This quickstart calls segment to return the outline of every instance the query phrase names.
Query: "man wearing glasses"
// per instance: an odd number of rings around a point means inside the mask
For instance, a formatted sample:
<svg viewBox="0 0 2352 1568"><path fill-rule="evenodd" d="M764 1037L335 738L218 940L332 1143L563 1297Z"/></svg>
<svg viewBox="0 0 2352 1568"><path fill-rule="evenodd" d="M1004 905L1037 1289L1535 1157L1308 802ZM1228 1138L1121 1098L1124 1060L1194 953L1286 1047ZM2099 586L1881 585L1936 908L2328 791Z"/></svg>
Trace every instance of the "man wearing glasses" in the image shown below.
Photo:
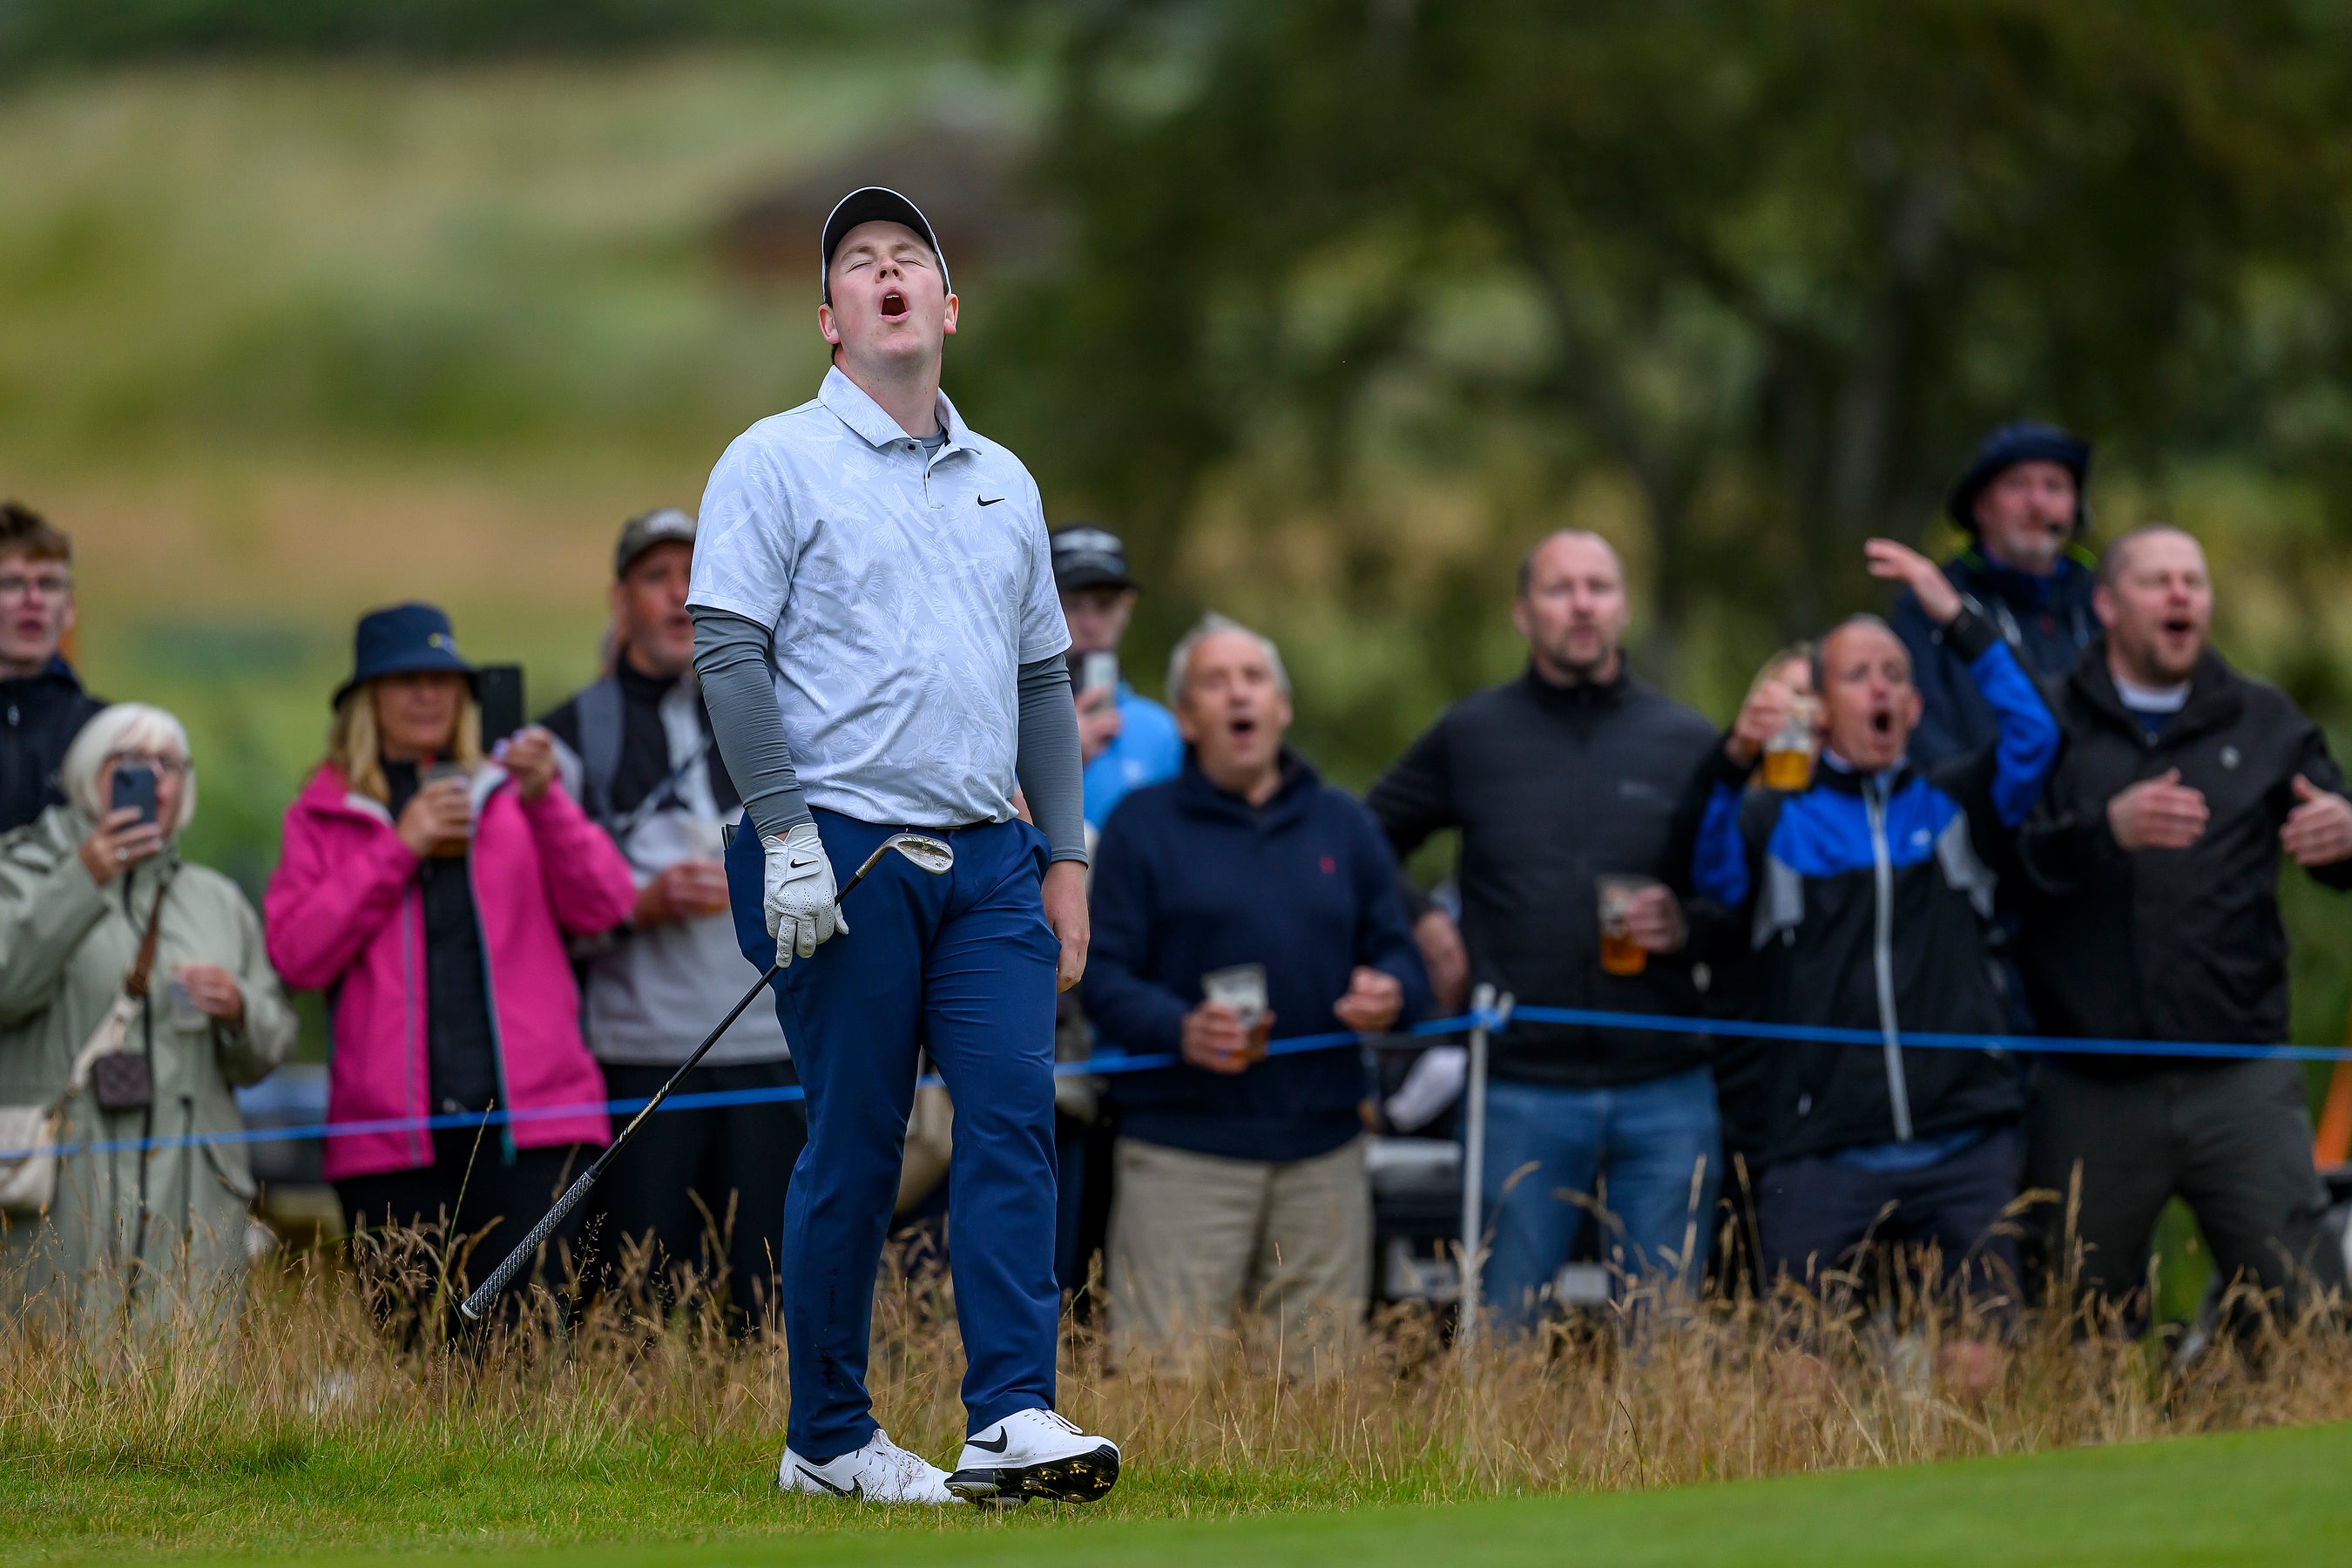
<svg viewBox="0 0 2352 1568"><path fill-rule="evenodd" d="M0 501L0 833L23 826L65 797L58 791L57 772L66 749L85 722L104 705L88 694L58 650L74 622L70 540L36 513L15 501Z"/></svg>

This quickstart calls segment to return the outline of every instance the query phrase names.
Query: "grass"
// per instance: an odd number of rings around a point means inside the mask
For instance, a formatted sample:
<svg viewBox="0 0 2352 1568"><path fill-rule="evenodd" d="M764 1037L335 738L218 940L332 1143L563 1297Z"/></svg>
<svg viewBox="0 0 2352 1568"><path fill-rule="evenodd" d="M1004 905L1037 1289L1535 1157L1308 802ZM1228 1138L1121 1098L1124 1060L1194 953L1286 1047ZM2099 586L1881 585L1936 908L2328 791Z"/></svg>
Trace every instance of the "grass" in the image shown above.
<svg viewBox="0 0 2352 1568"><path fill-rule="evenodd" d="M1621 1564L1807 1564L1848 1559L1973 1568L2089 1562L2277 1563L2339 1562L2352 1511L2342 1479L2352 1459L2352 1426L2141 1442L2098 1449L1602 1496L1397 1507L1375 1491L1351 1512L1316 1509L1312 1489L1239 1496L1197 1475L1150 1468L1130 1474L1110 1501L1088 1510L1031 1509L1011 1518L850 1510L824 1500L780 1498L767 1486L768 1448L692 1465L655 1445L635 1459L551 1470L541 1455L503 1455L377 1471L322 1447L288 1442L221 1456L208 1473L113 1473L59 1492L0 1471L0 1493L16 1525L0 1554L12 1561L111 1562L155 1554L158 1521L173 1521L205 1561L484 1550L516 1555L526 1542L567 1540L562 1561L626 1568L764 1563L1084 1563L1100 1568L1198 1563L1207 1552L1254 1564L1345 1561L1362 1568L1420 1568L1451 1560L1503 1566L1574 1559ZM221 1535L239 1539L234 1558L219 1552Z"/></svg>
<svg viewBox="0 0 2352 1568"><path fill-rule="evenodd" d="M371 1247L356 1272L319 1254L258 1277L239 1326L184 1303L136 1330L68 1336L21 1312L0 1334L0 1563L184 1554L312 1556L362 1552L713 1547L856 1554L836 1533L846 1525L959 1553L1003 1524L1019 1534L1078 1523L1118 1562L1197 1550L1202 1538L1137 1528L1157 1521L1253 1521L1229 1538L1279 1561L1463 1527L1493 1531L1498 1552L1694 1530L1712 1541L1822 1515L1902 1521L1907 1487L1964 1512L1970 1492L1923 1471L1745 1496L1701 1485L2135 1443L2148 1438L2352 1420L2352 1336L2330 1318L2263 1322L2247 1340L2177 1369L2158 1346L2076 1334L2062 1313L2026 1312L1996 1382L1980 1392L1945 1380L1946 1348L1981 1327L1914 1295L1878 1314L1794 1298L1643 1305L1620 1325L1591 1324L1542 1344L1455 1354L1424 1316L1394 1314L1292 1380L1270 1375L1265 1346L1214 1340L1184 1369L1115 1368L1087 1332L1070 1333L1060 1380L1063 1409L1124 1443L1129 1471L1110 1500L1081 1514L1037 1508L1007 1521L954 1514L845 1514L828 1500L778 1498L771 1489L786 1399L784 1351L770 1337L728 1341L691 1289L665 1314L610 1295L566 1323L549 1299L467 1354L431 1326L405 1340L381 1329L383 1312L432 1289L434 1256L409 1237ZM870 1379L883 1423L909 1447L945 1459L961 1437L961 1358L947 1288L925 1278L884 1289ZM1538 1494L1664 1494L1437 1516L1328 1517L1330 1510L1429 1507ZM2284 1460L2256 1484L2210 1491L2281 1531ZM2030 1467L1983 1471L1986 1485L2067 1493ZM2163 1540L2198 1538L2099 1508L2084 1516ZM2114 1484L2178 1491L2125 1468Z"/></svg>

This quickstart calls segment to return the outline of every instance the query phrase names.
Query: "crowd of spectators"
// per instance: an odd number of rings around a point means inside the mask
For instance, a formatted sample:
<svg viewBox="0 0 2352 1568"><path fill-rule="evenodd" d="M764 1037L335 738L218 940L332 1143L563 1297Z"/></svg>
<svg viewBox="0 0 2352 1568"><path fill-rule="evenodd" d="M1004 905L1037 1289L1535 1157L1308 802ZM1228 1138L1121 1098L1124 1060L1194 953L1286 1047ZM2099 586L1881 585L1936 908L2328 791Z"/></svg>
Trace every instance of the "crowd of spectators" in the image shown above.
<svg viewBox="0 0 2352 1568"><path fill-rule="evenodd" d="M1059 1018L1064 1058L1162 1058L1166 1065L1060 1079L1062 1285L1102 1305L1122 1355L1156 1356L1194 1332L1265 1321L1294 1365L1328 1354L1362 1320L1373 1277L1370 1141L1388 1130L1357 1051L1282 1048L1305 1036L1378 1036L1458 1012L1475 984L1530 1008L1659 1018L1661 1024L1514 1018L1496 1036L1485 1096L1486 1306L1507 1327L1542 1322L1570 1260L1596 1257L1624 1281L1748 1278L1819 1289L1890 1248L1932 1247L1949 1284L1998 1319L2049 1268L2139 1321L2158 1210L2186 1199L2224 1273L2289 1302L2345 1282L2297 1067L2257 1053L2168 1053L2151 1041L2264 1047L2286 1039L2287 948L2276 895L2283 855L2329 888L2352 888L2352 801L2316 728L2279 691L2234 671L2209 644L2214 591L2196 540L2159 524L2087 550L2086 444L2052 426L2016 424L1989 436L1948 497L1969 546L1946 565L1874 540L1865 565L1900 590L1886 619L1858 615L1769 659L1725 731L1633 669L1624 569L1603 539L1565 531L1528 551L1508 608L1528 653L1523 674L1448 708L1357 801L1289 745L1293 692L1274 639L1213 615L1176 644L1162 707L1135 693L1117 657L1139 590L1118 536L1090 522L1052 535L1076 697L1092 860L1092 960ZM468 1241L460 1271L489 1268L612 1133L600 1102L646 1096L716 1024L750 973L729 900L724 834L743 809L698 697L686 599L695 520L667 509L630 520L615 546L604 672L533 725L485 737L475 669L441 610L412 603L361 618L321 762L291 804L262 912L178 847L196 806L196 759L170 713L90 698L61 654L75 617L70 541L16 504L0 510L0 1230L11 1299L84 1316L230 1299L252 1184L232 1096L290 1056L297 1030L283 985L326 994L332 1043L326 1169L352 1229L427 1225ZM789 1040L774 1012L749 1009L697 1072L706 1103L656 1118L560 1242L590 1267L702 1283L740 1330L774 1303L785 1191L806 1142ZM1441 888L1419 890L1398 868L1449 831L1459 852ZM1819 1037L1762 1041L1740 1029L1808 1026ZM1989 1036L2078 1041L2017 1051Z"/></svg>

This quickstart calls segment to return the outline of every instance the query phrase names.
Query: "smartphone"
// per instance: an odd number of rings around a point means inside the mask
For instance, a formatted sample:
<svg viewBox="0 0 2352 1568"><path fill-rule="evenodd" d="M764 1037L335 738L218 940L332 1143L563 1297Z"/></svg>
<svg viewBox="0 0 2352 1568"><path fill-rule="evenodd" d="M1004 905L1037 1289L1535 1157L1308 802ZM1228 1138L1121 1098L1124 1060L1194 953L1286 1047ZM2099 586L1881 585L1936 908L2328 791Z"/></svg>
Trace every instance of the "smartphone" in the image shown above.
<svg viewBox="0 0 2352 1568"><path fill-rule="evenodd" d="M111 775L110 810L119 810L127 806L139 808L141 824L154 824L158 816L157 777L152 768L144 764L118 763Z"/></svg>
<svg viewBox="0 0 2352 1568"><path fill-rule="evenodd" d="M1119 678L1118 660L1116 653L1109 651L1088 652L1082 656L1078 689L1083 692L1117 688Z"/></svg>
<svg viewBox="0 0 2352 1568"><path fill-rule="evenodd" d="M480 711L482 742L486 748L513 735L525 726L525 694L523 668L517 663L479 666L476 673L475 687Z"/></svg>

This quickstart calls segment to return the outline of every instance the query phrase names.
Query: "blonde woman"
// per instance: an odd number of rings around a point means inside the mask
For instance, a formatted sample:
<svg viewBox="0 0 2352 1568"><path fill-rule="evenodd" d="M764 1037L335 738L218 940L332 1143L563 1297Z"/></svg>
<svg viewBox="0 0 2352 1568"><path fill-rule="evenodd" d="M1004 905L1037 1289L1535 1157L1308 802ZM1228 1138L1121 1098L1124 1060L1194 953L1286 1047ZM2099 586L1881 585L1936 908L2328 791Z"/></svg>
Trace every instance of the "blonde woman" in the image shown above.
<svg viewBox="0 0 2352 1568"><path fill-rule="evenodd" d="M553 744L543 729L522 731L492 762L484 756L467 665L440 609L415 603L370 613L357 625L353 674L335 694L328 756L286 814L282 856L265 899L270 955L290 985L328 991L333 1017L329 1121L359 1125L328 1138L323 1163L352 1227L449 1225L453 1236L481 1236L469 1266L485 1272L541 1216L586 1152L609 1141L603 1080L583 1041L565 935L603 931L628 917L637 894L628 864L557 783Z"/></svg>
<svg viewBox="0 0 2352 1568"><path fill-rule="evenodd" d="M293 1051L297 1025L265 955L260 920L227 877L182 859L177 840L195 815L196 787L185 730L168 711L121 703L91 718L62 758L59 783L67 800L0 840L0 1104L58 1104L60 1157L47 1212L5 1215L5 1292L21 1295L19 1310L55 1310L89 1328L119 1321L131 1304L146 1314L192 1311L207 1319L240 1302L248 1209L255 1190L242 1145L202 1140L242 1129L232 1089L257 1081Z"/></svg>

